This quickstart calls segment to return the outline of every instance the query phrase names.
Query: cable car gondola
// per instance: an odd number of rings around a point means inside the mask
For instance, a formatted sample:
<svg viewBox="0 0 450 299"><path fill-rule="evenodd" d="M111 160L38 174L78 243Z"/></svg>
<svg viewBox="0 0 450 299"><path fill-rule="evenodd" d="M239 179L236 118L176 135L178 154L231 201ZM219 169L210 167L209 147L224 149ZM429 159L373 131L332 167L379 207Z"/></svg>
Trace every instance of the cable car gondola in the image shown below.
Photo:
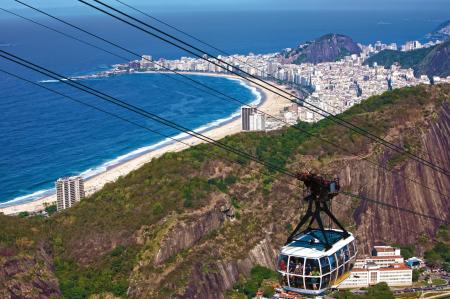
<svg viewBox="0 0 450 299"><path fill-rule="evenodd" d="M300 173L297 178L304 182L309 192L305 199L308 203L307 211L282 248L277 263L277 270L282 276L282 286L285 290L305 294L317 295L340 283L348 277L357 253L355 237L343 227L329 209L330 200L338 194L340 187L338 179L327 180L320 176L309 173ZM327 214L332 222L337 225L339 229L324 228L320 212ZM309 221L307 229L301 230L301 227ZM318 227L313 227L314 222L317 222Z"/></svg>

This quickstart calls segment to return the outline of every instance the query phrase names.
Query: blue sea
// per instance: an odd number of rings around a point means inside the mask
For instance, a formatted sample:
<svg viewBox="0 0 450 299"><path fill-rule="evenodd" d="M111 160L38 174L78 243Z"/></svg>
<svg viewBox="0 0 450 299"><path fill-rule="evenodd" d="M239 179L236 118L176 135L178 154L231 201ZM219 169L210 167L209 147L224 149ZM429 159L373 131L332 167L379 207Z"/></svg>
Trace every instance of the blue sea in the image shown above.
<svg viewBox="0 0 450 299"><path fill-rule="evenodd" d="M31 200L51 191L54 182L58 177L79 174L89 177L114 165L161 144L165 138L31 85L0 73L0 201L5 205ZM408 10L384 11L281 11L228 11L222 12L188 11L160 12L157 16L231 53L265 53L278 51L331 32L347 34L357 42L370 43L377 41L402 43L408 40L420 39L446 19L448 11L435 10L415 11ZM106 78L83 80L82 83L126 101L192 129L205 129L219 125L237 116L238 106L205 93L173 79L174 75L148 74L133 74ZM86 46L35 25L0 12L0 49L17 55L65 75L72 76L87 74L107 69L113 64L124 62L115 57ZM177 58L186 54L101 15L66 16L65 19L114 41L136 52L170 59ZM177 136L179 132L117 108L98 99L56 82L44 81L44 85L158 131L166 135ZM259 94L240 81L217 77L195 76L201 82L248 103L261 100ZM41 82L50 78L30 72L0 58L0 68L26 77L34 82ZM82 35L51 20L33 16L37 20L97 44L93 39ZM134 57L103 44L102 46L132 60Z"/></svg>

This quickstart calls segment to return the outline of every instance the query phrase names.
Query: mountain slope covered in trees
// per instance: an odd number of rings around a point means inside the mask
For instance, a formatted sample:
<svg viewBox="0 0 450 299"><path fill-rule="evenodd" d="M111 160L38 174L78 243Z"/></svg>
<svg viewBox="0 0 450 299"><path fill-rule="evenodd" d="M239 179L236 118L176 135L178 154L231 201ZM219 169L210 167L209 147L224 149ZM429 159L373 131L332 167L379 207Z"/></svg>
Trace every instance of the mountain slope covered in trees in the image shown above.
<svg viewBox="0 0 450 299"><path fill-rule="evenodd" d="M273 269L277 252L305 209L300 182L206 143L178 153L168 153L112 183L72 208L48 218L32 217L23 219L0 214L0 298L86 298L92 295L108 295L126 298L224 298L242 277L249 276L256 265ZM248 151L260 158L293 171L311 170L340 177L343 190L449 220L450 203L447 198L404 179L407 175L448 195L449 178L414 162L328 120L323 120L315 124L299 123L302 129L338 144L339 148L291 127L267 133L243 133L226 137L221 141L230 146ZM446 168L450 163L448 153L450 84L432 86L420 86L395 90L369 99L343 113L341 117ZM334 210L347 228L357 235L361 255L367 252L373 244L414 244L418 254L428 249L441 223L364 201L339 195L333 202ZM393 171L387 173L363 160L370 159ZM262 270L254 271L255 281L272 276Z"/></svg>

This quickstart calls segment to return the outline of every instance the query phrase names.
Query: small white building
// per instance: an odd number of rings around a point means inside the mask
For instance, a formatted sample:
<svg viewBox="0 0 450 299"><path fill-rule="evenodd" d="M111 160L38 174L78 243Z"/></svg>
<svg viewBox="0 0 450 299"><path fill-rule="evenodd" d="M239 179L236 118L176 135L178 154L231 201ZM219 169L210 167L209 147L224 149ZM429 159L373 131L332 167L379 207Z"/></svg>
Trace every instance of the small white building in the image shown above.
<svg viewBox="0 0 450 299"><path fill-rule="evenodd" d="M385 282L390 286L408 286L412 285L412 269L405 265L404 259L400 254L400 249L395 248L388 246L375 246L372 252L372 256L361 259L357 259L354 267L351 271L350 276L338 286L339 289L368 287L368 286L377 284L381 282Z"/></svg>

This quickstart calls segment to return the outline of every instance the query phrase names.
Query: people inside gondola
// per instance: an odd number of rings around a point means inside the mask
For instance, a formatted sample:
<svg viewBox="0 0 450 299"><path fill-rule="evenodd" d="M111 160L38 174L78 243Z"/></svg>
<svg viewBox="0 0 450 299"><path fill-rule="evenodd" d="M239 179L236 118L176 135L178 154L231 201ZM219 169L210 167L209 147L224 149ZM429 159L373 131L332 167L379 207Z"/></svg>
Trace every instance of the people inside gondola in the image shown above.
<svg viewBox="0 0 450 299"><path fill-rule="evenodd" d="M296 263L295 258L290 257L292 258L291 259L289 263L289 273L293 273L296 267Z"/></svg>
<svg viewBox="0 0 450 299"><path fill-rule="evenodd" d="M305 268L305 275L310 275L311 271L311 265L308 263L306 263Z"/></svg>
<svg viewBox="0 0 450 299"><path fill-rule="evenodd" d="M279 268L281 271L286 272L286 263L284 259L281 259L279 263Z"/></svg>
<svg viewBox="0 0 450 299"><path fill-rule="evenodd" d="M343 263L344 258L342 249L340 250L339 251L337 255L338 255L338 261L340 267Z"/></svg>
<svg viewBox="0 0 450 299"><path fill-rule="evenodd" d="M299 257L291 257L289 263L289 273L292 273L302 275L303 273L303 262L302 264L303 258Z"/></svg>
<svg viewBox="0 0 450 299"><path fill-rule="evenodd" d="M313 289L316 290L318 289L319 281L320 283L320 278L318 278L320 275L320 273L317 268L313 268L313 270L311 272L311 276L317 276L317 278L312 278L311 280Z"/></svg>
<svg viewBox="0 0 450 299"><path fill-rule="evenodd" d="M303 265L300 263L301 264L297 264L294 270L294 274L301 275L303 275Z"/></svg>
<svg viewBox="0 0 450 299"><path fill-rule="evenodd" d="M304 287L303 281L303 277L302 276L290 275L290 286L294 288L301 289L305 288Z"/></svg>

